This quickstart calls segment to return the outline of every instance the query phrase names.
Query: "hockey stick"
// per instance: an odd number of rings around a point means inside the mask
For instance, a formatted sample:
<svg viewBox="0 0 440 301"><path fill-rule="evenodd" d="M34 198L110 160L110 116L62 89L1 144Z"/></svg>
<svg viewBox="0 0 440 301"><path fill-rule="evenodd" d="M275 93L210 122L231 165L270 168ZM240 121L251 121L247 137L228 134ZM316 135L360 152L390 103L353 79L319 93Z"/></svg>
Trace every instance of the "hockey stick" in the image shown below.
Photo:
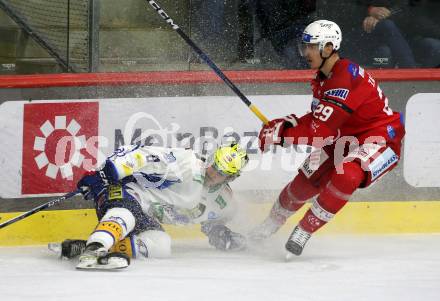
<svg viewBox="0 0 440 301"><path fill-rule="evenodd" d="M249 108L264 124L268 124L268 119L262 114L256 106L252 104L249 100L235 85L219 68L184 32L182 30L157 3L153 0L146 0L157 12L182 38L199 56L202 60L206 62L211 69L227 84L231 89Z"/></svg>
<svg viewBox="0 0 440 301"><path fill-rule="evenodd" d="M78 190L68 193L61 197L50 201L46 203L34 208L27 212L21 215L7 221L1 224L0 225L0 229L23 219L40 211L51 207L59 203L72 197L81 192L82 191L78 189Z"/></svg>

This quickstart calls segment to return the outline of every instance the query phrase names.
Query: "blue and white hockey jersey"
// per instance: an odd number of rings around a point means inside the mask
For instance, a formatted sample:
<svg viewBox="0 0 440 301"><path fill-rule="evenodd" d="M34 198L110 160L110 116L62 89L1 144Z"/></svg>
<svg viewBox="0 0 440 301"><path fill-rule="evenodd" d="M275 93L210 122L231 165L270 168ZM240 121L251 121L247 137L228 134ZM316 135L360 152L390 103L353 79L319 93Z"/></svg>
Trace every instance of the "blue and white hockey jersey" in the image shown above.
<svg viewBox="0 0 440 301"><path fill-rule="evenodd" d="M112 164L118 180L122 181L129 192L140 204L144 212L157 218L159 222L167 224L185 224L207 222L219 222L224 223L232 218L234 210L231 188L226 183L213 187L205 187L204 184L206 166L204 161L197 157L195 153L191 150L180 148L169 148L145 146L130 146L122 146L108 159Z"/></svg>

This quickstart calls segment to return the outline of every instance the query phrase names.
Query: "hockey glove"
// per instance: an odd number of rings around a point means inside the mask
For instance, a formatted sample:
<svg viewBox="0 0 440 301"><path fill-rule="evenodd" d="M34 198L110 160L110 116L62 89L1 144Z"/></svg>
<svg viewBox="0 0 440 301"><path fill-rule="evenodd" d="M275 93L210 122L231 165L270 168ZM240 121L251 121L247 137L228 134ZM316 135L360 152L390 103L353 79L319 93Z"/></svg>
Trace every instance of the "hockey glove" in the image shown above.
<svg viewBox="0 0 440 301"><path fill-rule="evenodd" d="M91 171L87 173L78 181L77 186L80 190L86 200L91 200L95 199L106 189L109 184L117 183L117 174L115 170L111 161L107 160L103 168L97 171Z"/></svg>
<svg viewBox="0 0 440 301"><path fill-rule="evenodd" d="M266 125L264 125L259 134L259 147L262 152L266 151L270 145L283 145L284 139L283 133L286 129L294 127L298 125L298 119L293 113L285 117L276 119L271 121Z"/></svg>
<svg viewBox="0 0 440 301"><path fill-rule="evenodd" d="M204 232L207 234L209 240L209 244L213 246L217 249L227 251L236 251L244 249L246 246L246 238L242 235L238 233L232 231L227 227L223 225L213 225L208 233Z"/></svg>

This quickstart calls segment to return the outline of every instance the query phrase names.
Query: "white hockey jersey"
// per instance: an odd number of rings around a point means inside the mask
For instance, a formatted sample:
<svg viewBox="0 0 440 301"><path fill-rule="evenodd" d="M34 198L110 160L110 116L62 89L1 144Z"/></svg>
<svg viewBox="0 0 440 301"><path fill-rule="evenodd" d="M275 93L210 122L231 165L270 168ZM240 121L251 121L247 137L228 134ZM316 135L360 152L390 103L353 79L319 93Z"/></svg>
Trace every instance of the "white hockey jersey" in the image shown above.
<svg viewBox="0 0 440 301"><path fill-rule="evenodd" d="M222 184L212 188L203 186L205 174L205 163L191 150L179 148L168 148L145 146L135 146L131 145L121 147L108 159L113 165L119 179L123 182L129 193L137 199L145 213L157 218L159 222L167 224L182 224L199 223L208 221L224 223L232 218L234 210L233 205L232 192L228 184Z"/></svg>

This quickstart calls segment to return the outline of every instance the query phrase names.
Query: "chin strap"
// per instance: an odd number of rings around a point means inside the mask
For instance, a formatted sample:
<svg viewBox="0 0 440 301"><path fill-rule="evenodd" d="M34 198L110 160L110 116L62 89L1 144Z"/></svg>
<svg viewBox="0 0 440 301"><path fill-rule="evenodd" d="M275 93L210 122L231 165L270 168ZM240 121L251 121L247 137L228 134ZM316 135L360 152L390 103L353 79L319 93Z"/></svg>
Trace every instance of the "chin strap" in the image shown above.
<svg viewBox="0 0 440 301"><path fill-rule="evenodd" d="M328 57L324 58L322 55L322 51L320 51L320 57L322 58L322 62L318 69L319 71L322 68L328 58L330 58L335 52L336 54L336 50L332 50L332 52Z"/></svg>

